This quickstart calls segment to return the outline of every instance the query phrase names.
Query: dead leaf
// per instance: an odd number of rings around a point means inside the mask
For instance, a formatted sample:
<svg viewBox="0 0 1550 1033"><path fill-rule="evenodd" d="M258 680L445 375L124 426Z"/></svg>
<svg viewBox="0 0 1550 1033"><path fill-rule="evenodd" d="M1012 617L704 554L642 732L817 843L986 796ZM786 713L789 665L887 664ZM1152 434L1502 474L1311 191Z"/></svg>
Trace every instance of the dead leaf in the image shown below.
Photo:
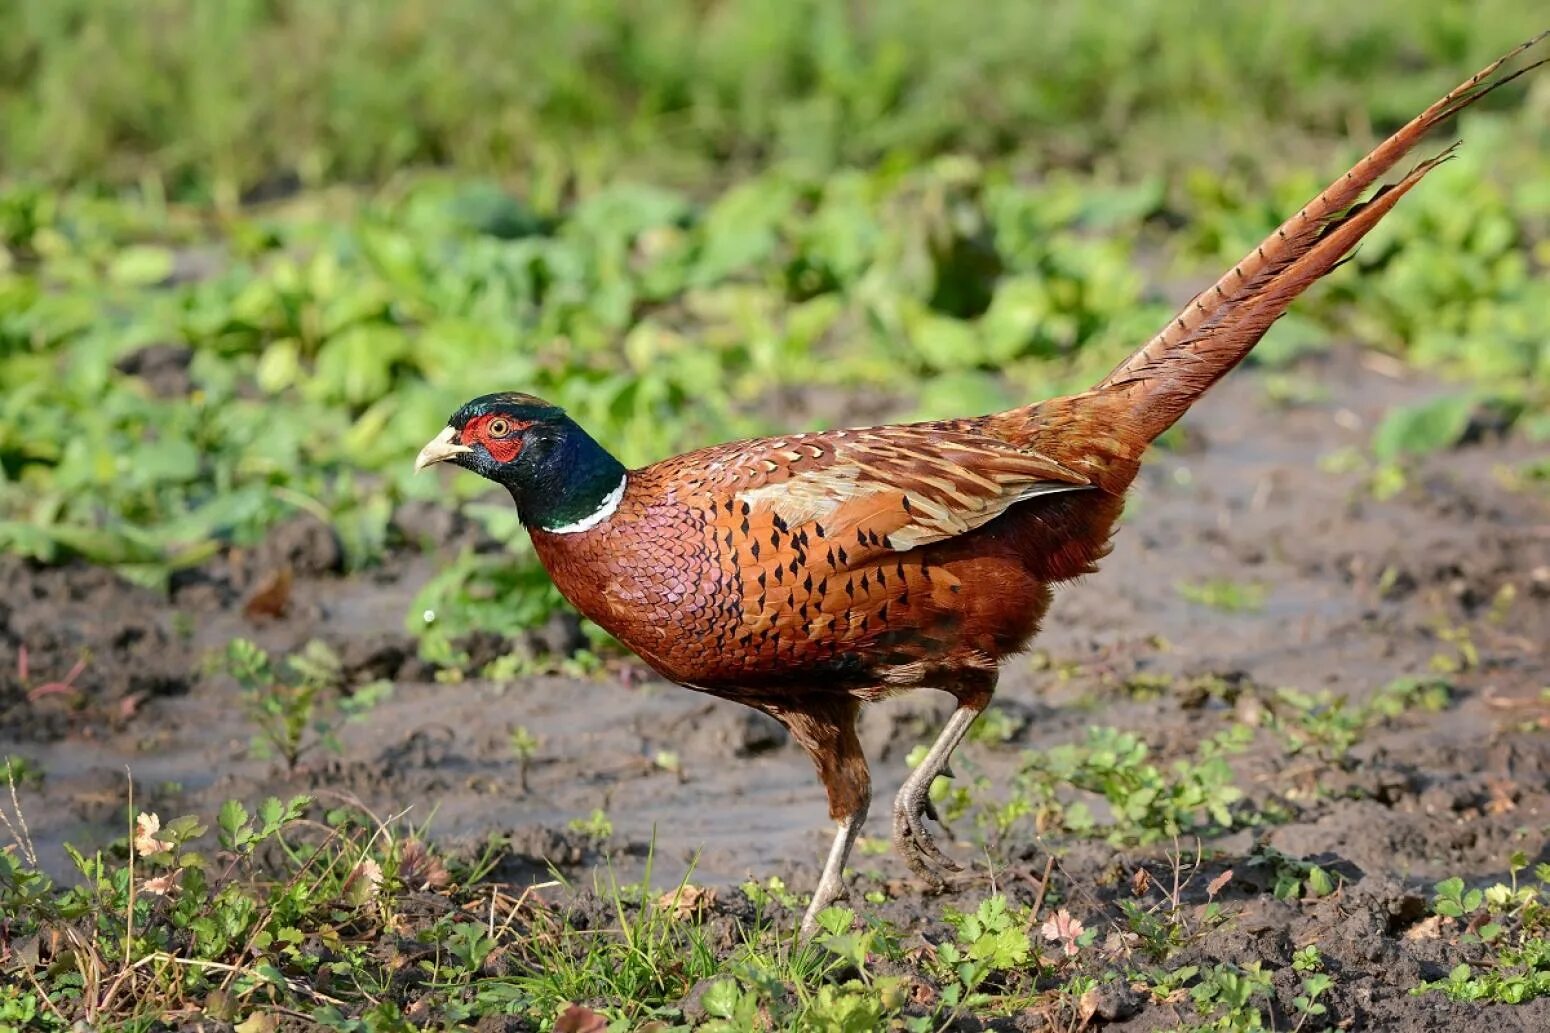
<svg viewBox="0 0 1550 1033"><path fill-rule="evenodd" d="M1490 815L1499 815L1513 811L1517 806L1512 792L1516 787L1512 782L1502 779L1492 779L1488 784L1489 797L1484 807L1485 812Z"/></svg>
<svg viewBox="0 0 1550 1033"><path fill-rule="evenodd" d="M912 980L909 989L909 1002L917 1007L927 1011L934 1010L939 1000L938 990L926 980Z"/></svg>
<svg viewBox="0 0 1550 1033"><path fill-rule="evenodd" d="M293 580L292 570L288 565L270 573L259 585L246 601L243 608L244 615L251 621L261 618L280 619L285 615L290 603Z"/></svg>
<svg viewBox="0 0 1550 1033"><path fill-rule="evenodd" d="M554 1033L606 1033L607 1021L603 1016L584 1006L576 1004L568 1004L562 1010L554 1027Z"/></svg>
<svg viewBox="0 0 1550 1033"><path fill-rule="evenodd" d="M274 1016L260 1012L255 1012L242 1022L234 1026L236 1033L274 1033L278 1028L278 1023Z"/></svg>
<svg viewBox="0 0 1550 1033"><path fill-rule="evenodd" d="M407 886L423 891L441 889L450 882L450 875L444 864L420 840L411 838L405 841L401 849L398 868L399 876Z"/></svg>
<svg viewBox="0 0 1550 1033"><path fill-rule="evenodd" d="M1228 868L1210 881L1207 886L1208 899L1213 899L1229 884L1234 876L1234 869Z"/></svg>
<svg viewBox="0 0 1550 1033"><path fill-rule="evenodd" d="M1098 1010L1099 1000L1099 995L1097 987L1091 987L1082 993L1078 1001L1078 1016L1081 1027L1086 1027Z"/></svg>
<svg viewBox="0 0 1550 1033"><path fill-rule="evenodd" d="M1148 871L1142 867L1138 867L1133 874L1131 881L1132 896L1141 897L1149 890L1152 881Z"/></svg>
<svg viewBox="0 0 1550 1033"><path fill-rule="evenodd" d="M351 871L342 888L342 896L348 902L358 906L366 904L376 898L383 880L383 874L380 864L372 858L366 857L358 862Z"/></svg>
<svg viewBox="0 0 1550 1033"><path fill-rule="evenodd" d="M153 813L142 812L136 816L136 827L133 839L133 847L136 854L142 856L152 855L172 850L174 843L156 838L156 834L160 829L160 817Z"/></svg>
<svg viewBox="0 0 1550 1033"><path fill-rule="evenodd" d="M1061 908L1041 926L1041 932L1047 940L1060 943L1064 954L1069 957L1074 956L1080 951L1076 940L1086 931L1084 925L1064 908Z"/></svg>
<svg viewBox="0 0 1550 1033"><path fill-rule="evenodd" d="M169 894L175 889L181 870L179 870L145 880L139 885L142 892L158 896L164 896Z"/></svg>
<svg viewBox="0 0 1550 1033"><path fill-rule="evenodd" d="M716 894L715 889L707 889L689 884L685 884L681 888L663 893L657 900L658 910L668 911L678 918L690 917L704 910L715 902Z"/></svg>
<svg viewBox="0 0 1550 1033"><path fill-rule="evenodd" d="M1109 959L1119 959L1128 957L1140 942L1140 938L1137 934L1127 931L1113 931L1106 936L1102 946L1102 953Z"/></svg>

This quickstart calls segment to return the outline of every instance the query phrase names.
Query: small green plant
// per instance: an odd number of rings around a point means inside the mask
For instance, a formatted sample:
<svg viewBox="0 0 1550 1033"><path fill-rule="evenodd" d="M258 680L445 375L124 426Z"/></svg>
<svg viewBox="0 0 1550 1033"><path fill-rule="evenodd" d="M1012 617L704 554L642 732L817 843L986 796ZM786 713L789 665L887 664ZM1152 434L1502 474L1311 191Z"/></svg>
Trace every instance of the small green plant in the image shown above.
<svg viewBox="0 0 1550 1033"><path fill-rule="evenodd" d="M802 898L789 890L784 882L780 877L772 875L763 884L750 880L743 883L741 888L757 909L764 910L775 904L787 909L794 909L800 906Z"/></svg>
<svg viewBox="0 0 1550 1033"><path fill-rule="evenodd" d="M1467 394L1445 396L1418 404L1394 407L1387 412L1373 435L1372 450L1380 460L1391 461L1403 455L1421 455L1450 448L1456 445L1465 434L1479 400Z"/></svg>
<svg viewBox="0 0 1550 1033"><path fill-rule="evenodd" d="M1014 714L1004 707L992 706L984 711L976 722L970 726L969 737L971 741L988 745L1003 745L1011 741L1027 727L1027 719Z"/></svg>
<svg viewBox="0 0 1550 1033"><path fill-rule="evenodd" d="M1257 583L1238 582L1225 579L1210 579L1196 582L1180 582L1175 585L1176 592L1186 601L1228 613L1246 613L1257 612L1263 609L1267 592L1265 586Z"/></svg>
<svg viewBox="0 0 1550 1033"><path fill-rule="evenodd" d="M489 940L484 922L455 934L461 939L455 962L461 972L478 972L491 950L504 950L511 975L486 984L484 994L505 993L508 1004L530 1015L554 1016L567 1002L593 1000L606 1002L609 1015L627 1019L631 1029L665 1003L680 1000L695 984L718 974L719 962L705 926L698 918L704 892L689 883L691 868L669 892L661 892L652 886L655 851L647 854L645 871L639 883L622 883L610 866L595 875L592 892L611 914L604 926L573 927L567 919L555 917L538 922L518 936L502 935L498 944ZM425 976L439 983L444 977L428 962L420 963Z"/></svg>
<svg viewBox="0 0 1550 1033"><path fill-rule="evenodd" d="M603 661L592 651L584 649L568 656L541 655L536 657L524 653L516 652L506 654L490 662L480 673L484 679L499 682L510 682L537 675L556 674L573 678L585 678L597 674L603 667Z"/></svg>
<svg viewBox="0 0 1550 1033"><path fill-rule="evenodd" d="M1435 626L1435 633L1443 646L1429 660L1430 669L1439 674L1453 674L1475 669L1481 664L1478 649L1474 644L1472 630L1466 625L1439 621Z"/></svg>
<svg viewBox="0 0 1550 1033"><path fill-rule="evenodd" d="M1337 887L1336 877L1320 865L1290 856L1267 846L1261 846L1249 859L1248 866L1268 869L1272 878L1272 893L1276 899L1290 901L1321 898L1333 893Z"/></svg>
<svg viewBox="0 0 1550 1033"><path fill-rule="evenodd" d="M28 758L16 755L8 755L0 759L0 785L35 788L42 785L45 777L43 768L36 762Z"/></svg>
<svg viewBox="0 0 1550 1033"><path fill-rule="evenodd" d="M0 1029L20 1031L37 1028L34 1024L40 1017L40 1004L35 992L13 985L0 986Z"/></svg>
<svg viewBox="0 0 1550 1033"><path fill-rule="evenodd" d="M1246 1033L1267 1028L1265 1013L1261 1011L1261 1003L1268 1004L1272 989L1272 975L1257 960L1243 967L1221 964L1201 970L1199 982L1191 989L1189 995L1197 1016L1203 1021L1189 1027L1190 1033Z"/></svg>
<svg viewBox="0 0 1550 1033"><path fill-rule="evenodd" d="M980 990L993 975L1023 966L1027 961L1032 950L1025 917L1009 909L1005 898L997 894L987 898L971 913L948 912L947 917L957 939L937 945L937 958L943 983L942 1002L952 1015L963 1009L973 1010L989 1002ZM1080 924L1068 919L1064 932L1071 933L1067 941L1074 947L1083 933Z"/></svg>
<svg viewBox="0 0 1550 1033"><path fill-rule="evenodd" d="M1243 797L1225 757L1246 747L1250 729L1233 729L1201 744L1194 757L1177 760L1165 768L1150 762L1150 749L1139 736L1113 728L1093 727L1082 744L1064 744L1049 750L1026 753L1014 789L1029 800L1029 808L1042 828L1054 824L1076 833L1102 834L1115 842L1152 843L1211 827L1231 827L1234 821L1232 809ZM1066 787L1100 795L1112 815L1108 824L1102 826L1084 802L1066 802Z"/></svg>
<svg viewBox="0 0 1550 1033"><path fill-rule="evenodd" d="M1270 702L1272 715L1271 726L1281 737L1290 754L1309 752L1328 764L1349 765L1351 751L1376 726L1412 710L1439 712L1451 703L1451 690L1446 682L1433 678L1402 677L1385 685L1364 703L1355 703L1348 696L1323 690L1313 694L1286 687L1277 689Z"/></svg>
<svg viewBox="0 0 1550 1033"><path fill-rule="evenodd" d="M163 822L154 811L137 811L119 860L109 853L86 854L67 848L80 879L63 890L27 862L31 844L21 843L20 855L0 850L0 908L10 917L9 936L25 936L68 924L74 931L66 950L8 959L8 986L30 986L27 993L0 992L0 1018L37 1022L21 1028L66 1029L74 1019L97 1026L109 1017L142 1018L186 1007L190 1002L245 998L258 987L345 973L353 964L324 960L300 947L308 939L342 948L355 911L367 901L351 884L371 883L360 873L377 863L370 853L371 837L355 824L319 839L288 838L310 804L307 797L268 799L251 815L240 802L229 801L220 809L214 854L200 847L208 826L192 814ZM293 858L295 878L259 879L261 852Z"/></svg>
<svg viewBox="0 0 1550 1033"><path fill-rule="evenodd" d="M1311 943L1294 951L1292 962L1294 971L1302 973L1322 971L1323 967L1323 960L1322 953L1316 944Z"/></svg>
<svg viewBox="0 0 1550 1033"><path fill-rule="evenodd" d="M540 740L523 725L515 725L508 734L508 742L511 754L517 760L519 785L524 792L529 791L528 780L529 767L540 746Z"/></svg>
<svg viewBox="0 0 1550 1033"><path fill-rule="evenodd" d="M1459 942L1482 945L1488 952L1479 962L1458 964L1443 979L1421 983L1413 992L1440 991L1457 1000L1515 1004L1550 995L1550 908L1545 901L1550 891L1550 864L1538 864L1534 871L1535 885L1521 883L1520 874L1528 868L1528 856L1519 850L1509 859L1509 880L1483 889L1466 887L1462 878L1452 877L1435 884L1431 912L1452 928L1463 922Z"/></svg>
<svg viewBox="0 0 1550 1033"><path fill-rule="evenodd" d="M710 1020L695 1028L711 1033L742 1033L746 1030L768 1028L811 1030L823 1033L866 1033L887 1027L888 1019L895 1018L905 1002L901 977L880 977L868 983L858 978L820 984L809 994L792 1003L777 982L749 977L720 979L707 988L700 1001Z"/></svg>
<svg viewBox="0 0 1550 1033"><path fill-rule="evenodd" d="M321 642L310 642L301 653L288 657L282 670L265 651L246 639L234 639L212 666L233 678L238 684L244 710L259 730L252 743L259 756L278 756L293 773L304 756L317 749L338 751L337 727L343 718L370 708L390 690L390 683L374 683L348 701L340 700L341 668L337 656Z"/></svg>
<svg viewBox="0 0 1550 1033"><path fill-rule="evenodd" d="M1316 945L1309 944L1293 953L1293 970L1303 975L1300 984L1301 992L1293 998L1293 1006L1298 1013L1298 1020L1293 1029L1294 1033L1303 1029L1309 1022L1327 1014L1328 1008L1320 999L1325 996L1334 985L1333 978L1325 972L1321 953Z"/></svg>
<svg viewBox="0 0 1550 1033"><path fill-rule="evenodd" d="M602 808L595 808L588 817L571 819L568 823L568 827L573 831L583 834L596 841L605 841L612 837L614 829L611 821Z"/></svg>
<svg viewBox="0 0 1550 1033"><path fill-rule="evenodd" d="M1200 869L1200 855L1189 862L1180 850L1170 854L1171 880L1156 880L1144 866L1135 869L1130 884L1131 896L1119 900L1118 905L1126 930L1122 944L1127 953L1138 950L1154 963L1166 963L1175 953L1224 920L1224 910L1216 897L1232 880L1233 870L1229 869L1219 874L1206 885L1207 905L1197 911L1184 905L1184 895ZM1149 905L1145 901L1156 890L1159 898Z"/></svg>

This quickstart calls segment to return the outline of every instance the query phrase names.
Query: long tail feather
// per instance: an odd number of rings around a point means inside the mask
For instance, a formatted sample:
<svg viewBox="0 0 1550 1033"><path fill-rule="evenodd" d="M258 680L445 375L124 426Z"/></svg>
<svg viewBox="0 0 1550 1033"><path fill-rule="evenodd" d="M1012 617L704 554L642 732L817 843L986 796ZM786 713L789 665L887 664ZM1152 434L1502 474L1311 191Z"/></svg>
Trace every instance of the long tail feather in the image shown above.
<svg viewBox="0 0 1550 1033"><path fill-rule="evenodd" d="M1505 64L1550 36L1549 30L1520 45L1455 88L1382 143L1293 216L1209 288L1199 294L1155 336L1101 381L1087 397L1102 396L1111 410L1126 410L1125 420L1141 448L1174 423L1200 395L1240 361L1301 292L1340 263L1349 251L1418 181L1450 155L1452 149L1417 166L1395 184L1382 188L1364 203L1358 199L1409 152L1432 128L1527 72L1550 61L1544 58L1504 76L1496 74Z"/></svg>

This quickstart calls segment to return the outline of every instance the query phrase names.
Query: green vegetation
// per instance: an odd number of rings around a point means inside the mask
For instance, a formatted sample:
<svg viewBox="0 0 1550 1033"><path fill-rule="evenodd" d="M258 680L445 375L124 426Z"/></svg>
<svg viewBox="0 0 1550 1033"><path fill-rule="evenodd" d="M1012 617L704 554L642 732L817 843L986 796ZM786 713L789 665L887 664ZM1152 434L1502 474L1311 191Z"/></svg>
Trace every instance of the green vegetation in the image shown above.
<svg viewBox="0 0 1550 1033"><path fill-rule="evenodd" d="M1350 752L1374 725L1413 710L1439 712L1447 708L1451 700L1451 691L1447 683L1436 679L1400 678L1382 687L1363 703L1355 704L1346 696L1323 691L1311 694L1288 688L1278 688L1269 704L1271 712L1270 725L1281 737L1289 753L1311 752L1322 761L1344 767L1351 766Z"/></svg>
<svg viewBox="0 0 1550 1033"><path fill-rule="evenodd" d="M1060 745L1048 751L1027 751L1015 787L1025 812L1034 814L1039 827L1106 836L1111 842L1147 844L1234 825L1233 806L1243 798L1226 757L1247 747L1252 732L1236 725L1201 743L1194 756L1178 760L1165 768L1151 761L1149 745L1133 733L1105 727L1090 728L1085 743ZM1100 821L1086 801L1069 799L1069 788L1096 795L1109 811L1107 822Z"/></svg>
<svg viewBox="0 0 1550 1033"><path fill-rule="evenodd" d="M344 808L324 812L300 798L266 801L253 813L236 801L221 807L214 834L193 815L163 823L153 812L138 811L129 836L95 856L72 855L83 881L63 889L39 872L28 840L0 854L0 902L11 919L8 934L25 949L6 962L19 977L0 992L0 1021L63 1031L77 1018L122 1029L150 1029L158 1017L194 1010L240 1024L299 1010L327 1028L346 1030L449 1028L494 1013L550 1024L576 1001L608 1001L607 1013L631 1023L661 1020L660 1029L686 1029L680 1002L699 983L698 1013L705 1029L745 1029L748 1015L763 1013L780 1029L872 1030L885 1016L901 1019L908 1030L933 1030L962 1015L997 1012L1066 994L1095 937L1062 908L1044 923L1042 949L1029 933L1038 913L992 894L970 913L946 912L953 937L937 945L930 967L941 994L921 999L919 983L875 971L904 959L901 932L882 923L861 925L847 908L826 910L817 942L801 946L791 940L792 908L800 904L776 882L746 888L752 918L734 927L730 956L706 914L716 894L683 880L666 893L651 890L649 877L628 886L608 876L594 890L602 915L580 923L532 891L514 899L479 883L497 854L464 861L438 856L415 831ZM73 929L68 945L54 945L49 929Z"/></svg>
<svg viewBox="0 0 1550 1033"><path fill-rule="evenodd" d="M0 756L0 784L23 786L36 786L42 784L45 776L43 770L34 762L22 756Z"/></svg>
<svg viewBox="0 0 1550 1033"><path fill-rule="evenodd" d="M391 692L391 682L376 682L357 688L350 696L344 696L339 658L323 642L312 641L301 653L288 657L280 670L265 651L245 639L231 640L223 655L212 658L211 669L230 676L237 683L243 709L257 730L252 744L258 756L278 756L293 773L304 756L318 748L337 753L340 747L336 734L339 724L350 716L364 712Z"/></svg>
<svg viewBox="0 0 1550 1033"><path fill-rule="evenodd" d="M590 815L584 818L574 818L569 823L569 828L573 831L582 833L595 840L605 841L613 835L613 826L611 821L602 809L594 809Z"/></svg>
<svg viewBox="0 0 1550 1033"><path fill-rule="evenodd" d="M626 176L703 182L763 164L796 164L822 173L845 164L917 164L943 151L1030 155L1077 164L1096 153L1134 172L1199 161L1198 144L1282 155L1286 146L1264 139L1271 124L1331 137L1354 125L1394 123L1503 49L1543 27L1533 10L1510 0L1413 5L1387 0L1358 7L1320 0L1269 12L1223 8L1205 24L1166 0L1127 0L1117 12L992 2L970 19L921 0L850 10L812 0L774 7L745 0L665 0L645 8L599 0L559 5L479 0L396 0L389 4L238 0L212 8L193 0L162 0L151 18L136 0L60 0L7 5L0 17L0 122L9 128L0 173L58 183L144 184L161 195L233 205L244 192L296 180L307 186L386 179L411 166L438 165L514 177L544 202Z"/></svg>
<svg viewBox="0 0 1550 1033"><path fill-rule="evenodd" d="M1519 874L1529 867L1528 857L1520 851L1511 857L1508 882L1466 890L1463 880L1455 876L1435 885L1432 912L1442 927L1456 932L1458 942L1474 948L1472 961L1461 962L1444 978L1422 983L1415 992L1440 991L1457 1000L1515 1004L1550 995L1550 909L1546 902L1550 889L1550 864L1538 864L1533 871L1537 885L1520 884Z"/></svg>
<svg viewBox="0 0 1550 1033"><path fill-rule="evenodd" d="M80 880L62 887L41 872L20 811L0 813L14 842L0 854L0 902L9 918L8 982L0 998L0 1027L67 1030L79 1018L105 1029L149 1029L168 1015L199 1013L256 1029L288 1013L303 1013L329 1029L363 1031L456 1027L490 1015L515 1015L550 1030L594 1015L597 1029L747 1029L753 1015L771 1029L942 1031L960 1019L1035 1011L1078 1018L1092 1013L1104 986L1120 979L1142 998L1181 1007L1190 1030L1321 1029L1333 980L1315 943L1302 946L1289 958L1298 992L1278 1006L1293 1020L1277 1026L1272 966L1185 963L1207 933L1235 922L1218 898L1235 873L1222 869L1198 895L1202 859L1175 854L1132 872L1128 888L1108 907L1044 886L1030 905L990 892L969 910L943 909L946 934L922 942L918 932L838 906L823 912L816 940L800 945L791 932L803 902L776 877L741 887L743 902L717 908L718 891L693 885L688 872L667 890L652 889L652 859L641 882L623 883L605 869L588 895L552 882L521 892L485 881L505 849L498 841L471 855L446 856L431 846L424 829L298 798L222 806L212 827L196 815L167 820L137 806L125 836L91 856L70 852ZM1550 869L1536 869L1537 885L1519 884L1527 859L1518 854L1507 883L1468 891L1458 878L1438 883L1425 935L1446 937L1470 957L1444 978L1416 987L1466 1000L1523 1001L1550 991L1544 904ZM1245 859L1247 869L1266 868L1278 899L1312 907L1340 887L1316 864L1264 849ZM596 813L576 827L606 837L606 818Z"/></svg>
<svg viewBox="0 0 1550 1033"><path fill-rule="evenodd" d="M529 791L528 776L532 762L541 744L540 740L523 725L516 725L508 732L508 742L511 754L517 765L519 784L524 791Z"/></svg>
<svg viewBox="0 0 1550 1033"><path fill-rule="evenodd" d="M1330 895L1336 888L1335 878L1325 869L1319 865L1286 855L1269 847L1261 847L1249 861L1250 866L1267 868L1273 880L1272 893L1275 898L1281 900L1313 899Z"/></svg>
<svg viewBox="0 0 1550 1033"><path fill-rule="evenodd" d="M1223 579L1210 579L1199 582L1182 582L1174 586L1180 597L1192 603L1229 613L1256 612L1263 609L1266 592L1265 586L1253 583L1244 583Z"/></svg>

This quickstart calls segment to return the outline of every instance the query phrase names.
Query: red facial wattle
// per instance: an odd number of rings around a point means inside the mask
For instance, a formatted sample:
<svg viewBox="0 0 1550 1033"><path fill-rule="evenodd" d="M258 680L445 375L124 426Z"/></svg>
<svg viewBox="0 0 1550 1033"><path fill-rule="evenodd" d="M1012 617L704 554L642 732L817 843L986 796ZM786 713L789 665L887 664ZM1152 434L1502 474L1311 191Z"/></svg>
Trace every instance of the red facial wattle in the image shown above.
<svg viewBox="0 0 1550 1033"><path fill-rule="evenodd" d="M482 445L496 463L507 464L516 459L523 449L522 430L531 424L515 423L504 417L488 416L470 423L464 427L460 437L461 443L469 446ZM492 431L498 428L505 429L505 434L498 435Z"/></svg>

